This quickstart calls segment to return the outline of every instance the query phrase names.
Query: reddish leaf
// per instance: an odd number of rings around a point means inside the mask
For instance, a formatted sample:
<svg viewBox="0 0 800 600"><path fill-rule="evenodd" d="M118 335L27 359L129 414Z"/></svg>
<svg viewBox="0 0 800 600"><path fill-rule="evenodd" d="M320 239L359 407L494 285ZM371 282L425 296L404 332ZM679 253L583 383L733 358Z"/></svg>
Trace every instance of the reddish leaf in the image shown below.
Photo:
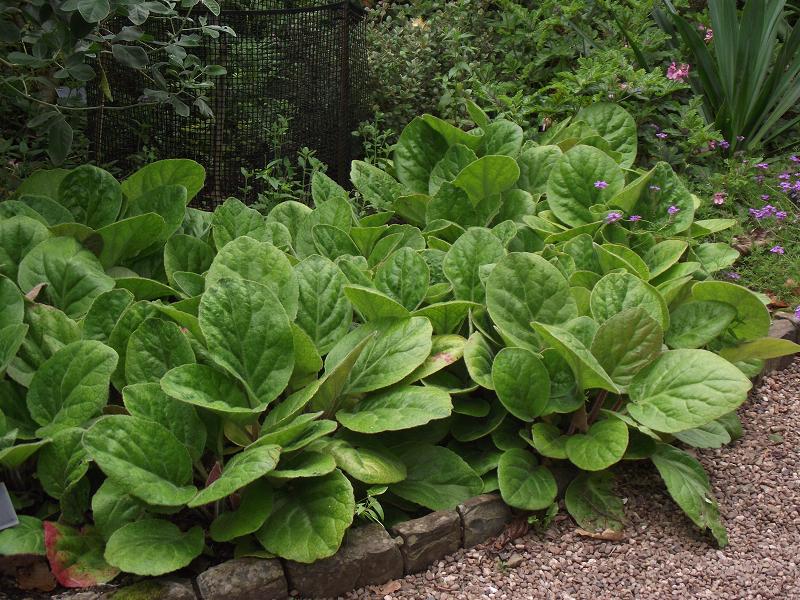
<svg viewBox="0 0 800 600"><path fill-rule="evenodd" d="M35 301L37 297L42 290L48 283L40 283L35 286L27 293L25 295L26 298L31 301Z"/></svg>
<svg viewBox="0 0 800 600"><path fill-rule="evenodd" d="M87 526L80 530L61 524L44 521L44 529L46 554L53 574L61 585L68 587L90 587L110 581L120 572L117 568L108 565L103 557L104 541L94 528Z"/></svg>
<svg viewBox="0 0 800 600"><path fill-rule="evenodd" d="M217 480L221 476L222 472L222 468L221 463L217 460L208 475L205 485L205 488L209 486Z"/></svg>

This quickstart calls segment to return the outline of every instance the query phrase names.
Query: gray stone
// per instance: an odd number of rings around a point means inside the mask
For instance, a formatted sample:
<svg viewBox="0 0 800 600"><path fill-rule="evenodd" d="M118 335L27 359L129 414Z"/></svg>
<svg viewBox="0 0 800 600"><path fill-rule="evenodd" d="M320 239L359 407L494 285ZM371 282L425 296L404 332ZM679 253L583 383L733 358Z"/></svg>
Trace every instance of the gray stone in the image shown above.
<svg viewBox="0 0 800 600"><path fill-rule="evenodd" d="M463 548L469 548L478 545L499 534L512 517L512 511L497 494L485 494L469 499L457 507L461 518L463 531Z"/></svg>
<svg viewBox="0 0 800 600"><path fill-rule="evenodd" d="M784 339L796 342L798 341L798 329L791 319L781 318L774 321L770 327L769 336L775 338ZM787 368L792 363L794 356L790 355L766 360L764 365L763 374L767 374L771 372Z"/></svg>
<svg viewBox="0 0 800 600"><path fill-rule="evenodd" d="M400 548L403 557L405 573L409 574L424 570L435 561L458 550L462 543L461 519L457 511L438 511L419 518L401 523L392 528L392 533L401 537L403 542Z"/></svg>
<svg viewBox="0 0 800 600"><path fill-rule="evenodd" d="M197 585L203 600L285 600L288 596L288 587L280 561L273 559L240 558L228 561L210 568L202 573L197 578Z"/></svg>
<svg viewBox="0 0 800 600"><path fill-rule="evenodd" d="M395 542L382 526L374 523L348 530L343 546L331 557L308 564L286 561L287 575L293 589L298 591L302 597L336 597L363 586L380 584L403 576L403 558Z"/></svg>
<svg viewBox="0 0 800 600"><path fill-rule="evenodd" d="M519 553L515 552L511 554L511 555L506 562L506 566L509 568L516 568L524 562L524 558Z"/></svg>
<svg viewBox="0 0 800 600"><path fill-rule="evenodd" d="M103 595L102 600L196 600L197 596L190 580L186 579L152 579L142 581Z"/></svg>

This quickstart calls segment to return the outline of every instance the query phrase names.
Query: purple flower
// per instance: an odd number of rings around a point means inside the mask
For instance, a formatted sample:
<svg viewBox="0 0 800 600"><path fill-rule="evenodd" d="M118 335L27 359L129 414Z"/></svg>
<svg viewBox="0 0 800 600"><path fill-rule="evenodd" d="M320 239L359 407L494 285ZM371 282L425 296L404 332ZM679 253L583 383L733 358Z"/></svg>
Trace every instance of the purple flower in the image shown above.
<svg viewBox="0 0 800 600"><path fill-rule="evenodd" d="M730 147L730 143L728 141L724 140L721 140L719 144L722 149L727 149Z"/></svg>
<svg viewBox="0 0 800 600"><path fill-rule="evenodd" d="M713 40L713 30L710 28L706 28L705 31L704 37L704 41L708 43L709 42Z"/></svg>
<svg viewBox="0 0 800 600"><path fill-rule="evenodd" d="M745 137L746 136L741 135L737 135L736 138L737 141L744 141Z"/></svg>
<svg viewBox="0 0 800 600"><path fill-rule="evenodd" d="M798 319L800 319L800 305L795 308L795 317Z"/></svg>
<svg viewBox="0 0 800 600"><path fill-rule="evenodd" d="M673 61L667 70L666 75L667 78L676 81L682 81L688 78L689 74L690 66L691 65L683 63L679 65Z"/></svg>
<svg viewBox="0 0 800 600"><path fill-rule="evenodd" d="M787 172L784 172L778 175L778 177L779 179L784 180L790 179L791 175Z"/></svg>
<svg viewBox="0 0 800 600"><path fill-rule="evenodd" d="M621 212L615 211L611 211L613 212L610 212L606 215L605 220L608 223L613 223L620 220L623 216Z"/></svg>
<svg viewBox="0 0 800 600"><path fill-rule="evenodd" d="M764 194L759 197L764 201L769 200L770 196L769 194Z"/></svg>
<svg viewBox="0 0 800 600"><path fill-rule="evenodd" d="M655 134L657 138L662 139L666 139L668 136L668 134L664 132L660 132Z"/></svg>
<svg viewBox="0 0 800 600"><path fill-rule="evenodd" d="M779 245L775 245L777 246L773 246L770 250L771 253L781 255L785 254L785 251L783 247Z"/></svg>
<svg viewBox="0 0 800 600"><path fill-rule="evenodd" d="M726 274L728 278L733 280L737 280L741 279L741 275L733 271L731 271Z"/></svg>
<svg viewBox="0 0 800 600"><path fill-rule="evenodd" d="M757 163L755 166L758 168L763 169L768 169L770 164L762 162L761 163Z"/></svg>
<svg viewBox="0 0 800 600"><path fill-rule="evenodd" d="M670 215L674 215L678 213L681 209L674 205L671 205L667 210L668 214Z"/></svg>
<svg viewBox="0 0 800 600"><path fill-rule="evenodd" d="M768 204L761 208L763 213L767 216L769 216L776 212L776 208L773 206L769 204Z"/></svg>
<svg viewBox="0 0 800 600"><path fill-rule="evenodd" d="M779 185L780 188L786 192L787 192L793 187L791 183L787 181L782 181Z"/></svg>
<svg viewBox="0 0 800 600"><path fill-rule="evenodd" d="M631 215L628 220L631 222L637 222L641 220L643 218L639 215Z"/></svg>
<svg viewBox="0 0 800 600"><path fill-rule="evenodd" d="M787 212L783 211L777 211L774 216L778 220L783 220L787 218Z"/></svg>
<svg viewBox="0 0 800 600"><path fill-rule="evenodd" d="M725 203L725 201L727 194L724 192L716 192L713 196L713 204L717 205L721 205Z"/></svg>
<svg viewBox="0 0 800 600"><path fill-rule="evenodd" d="M794 155L790 156L789 160L796 163L800 162L800 157L797 156L797 155Z"/></svg>
<svg viewBox="0 0 800 600"><path fill-rule="evenodd" d="M603 180L599 180L594 182L594 187L600 189L604 189L608 187L608 183Z"/></svg>
<svg viewBox="0 0 800 600"><path fill-rule="evenodd" d="M758 175L754 177L754 179L755 181L760 184L763 183L763 182L765 178L763 175Z"/></svg>
<svg viewBox="0 0 800 600"><path fill-rule="evenodd" d="M656 192L661 190L661 188L657 185L650 185L649 188L652 191Z"/></svg>

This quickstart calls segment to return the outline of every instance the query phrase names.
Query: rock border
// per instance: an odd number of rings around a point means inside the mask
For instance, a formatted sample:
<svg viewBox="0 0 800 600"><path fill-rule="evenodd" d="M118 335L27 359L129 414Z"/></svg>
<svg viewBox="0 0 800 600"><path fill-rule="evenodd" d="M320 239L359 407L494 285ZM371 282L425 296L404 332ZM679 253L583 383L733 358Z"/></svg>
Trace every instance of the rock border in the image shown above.
<svg viewBox="0 0 800 600"><path fill-rule="evenodd" d="M496 493L477 496L466 501L453 510L433 512L419 518L397 524L388 531L381 525L373 523L349 530L341 547L333 556L310 564L304 564L278 559L243 558L230 560L207 569L197 577L193 587L189 581L170 578L149 580L148 591L159 590L155 597L167 600L287 600L290 590L298 592L302 598L328 598L341 596L354 589L370 585L379 585L426 569L437 561L461 548L470 548L497 536L512 519L512 511ZM768 336L800 343L800 321L792 313L776 313ZM754 384L770 373L788 368L795 356L767 360L761 375L754 378ZM138 598L134 589L145 584L141 582L132 586L101 595L100 598Z"/></svg>

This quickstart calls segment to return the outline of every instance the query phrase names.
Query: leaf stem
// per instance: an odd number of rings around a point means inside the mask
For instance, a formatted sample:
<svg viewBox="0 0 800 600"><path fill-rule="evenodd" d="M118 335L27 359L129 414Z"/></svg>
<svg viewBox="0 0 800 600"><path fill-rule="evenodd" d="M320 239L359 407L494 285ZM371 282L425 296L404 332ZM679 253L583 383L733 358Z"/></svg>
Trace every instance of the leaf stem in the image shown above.
<svg viewBox="0 0 800 600"><path fill-rule="evenodd" d="M608 394L608 390L601 390L599 394L595 398L587 420L589 424L593 424L596 420L600 410L605 402Z"/></svg>
<svg viewBox="0 0 800 600"><path fill-rule="evenodd" d="M588 429L588 423L585 403L574 413L567 432L567 435L572 435L576 430L585 433Z"/></svg>

